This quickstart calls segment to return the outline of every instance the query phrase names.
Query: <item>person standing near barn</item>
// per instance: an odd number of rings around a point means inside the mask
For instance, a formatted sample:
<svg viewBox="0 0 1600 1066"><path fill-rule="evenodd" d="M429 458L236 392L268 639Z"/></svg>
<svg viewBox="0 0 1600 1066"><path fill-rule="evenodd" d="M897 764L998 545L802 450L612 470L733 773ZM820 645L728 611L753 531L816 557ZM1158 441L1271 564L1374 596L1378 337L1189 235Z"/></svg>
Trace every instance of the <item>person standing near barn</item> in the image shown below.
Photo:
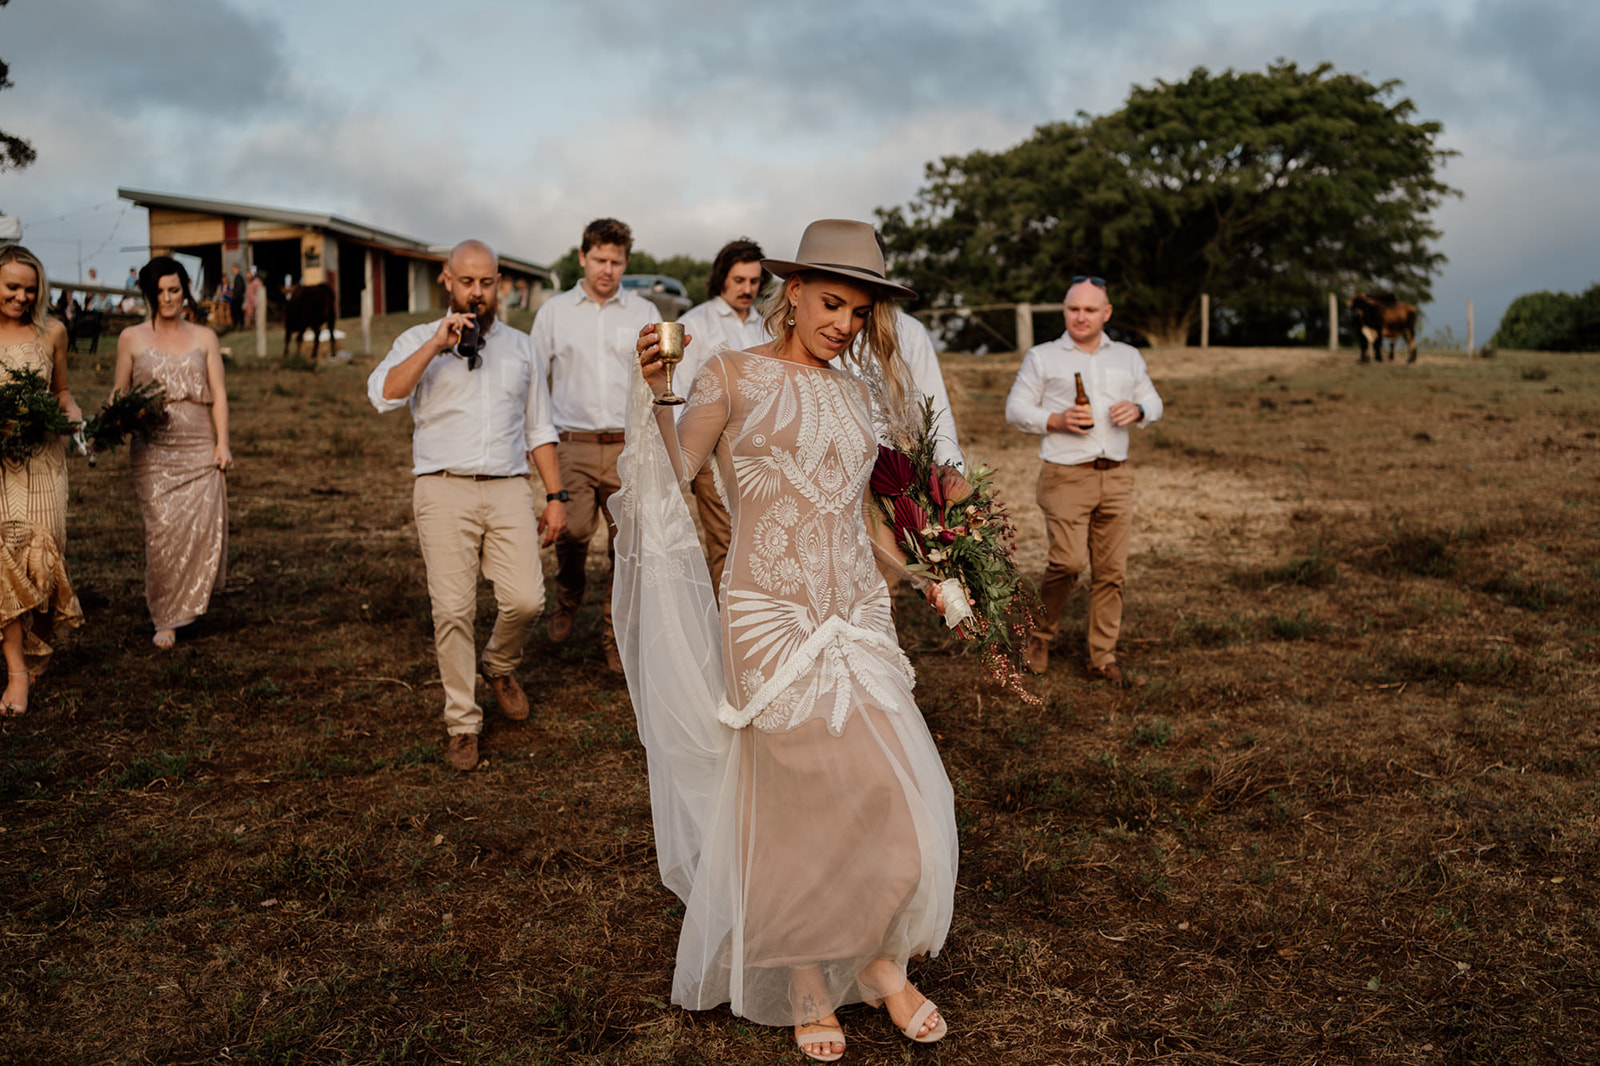
<svg viewBox="0 0 1600 1066"><path fill-rule="evenodd" d="M699 369L711 355L723 350L742 351L760 346L771 339L761 315L752 308L769 275L761 265L763 254L760 245L746 237L726 243L714 259L708 283L708 300L684 313L679 319L691 339L686 342L683 360L675 371L674 380L683 383L681 391L686 395ZM715 465L707 462L692 480L692 491L696 498L713 588L718 590L731 534L731 519L715 483Z"/></svg>
<svg viewBox="0 0 1600 1066"><path fill-rule="evenodd" d="M1124 677L1115 655L1121 623L1124 581L1133 513L1133 476L1127 464L1129 425L1147 426L1160 418L1164 407L1137 349L1106 337L1103 330L1112 313L1106 282L1100 277L1075 276L1063 302L1067 335L1028 350L1006 402L1006 420L1017 429L1042 436L1037 498L1046 520L1048 559L1041 590L1043 613L1026 644L1027 665L1036 675L1046 671L1058 621L1078 576L1086 567L1093 571L1088 616L1089 677L1121 684ZM1080 384L1088 404L1078 400Z"/></svg>
<svg viewBox="0 0 1600 1066"><path fill-rule="evenodd" d="M380 413L409 406L415 424L413 440L414 511L434 621L434 640L445 697L446 754L451 767L468 772L476 766L483 714L475 699L474 662L477 581L481 570L493 586L498 608L495 625L477 667L493 691L502 713L514 721L528 718L529 701L514 675L529 632L545 605L538 530L548 545L566 529L566 508L546 387L529 339L497 320L498 261L490 247L471 239L453 248L441 278L450 302L446 316L403 332L368 379L368 397ZM536 528L529 465L536 466L548 494Z"/></svg>
<svg viewBox="0 0 1600 1066"><path fill-rule="evenodd" d="M636 368L633 344L643 326L662 321L655 304L621 287L632 245L631 228L612 218L593 220L583 231L578 260L584 276L574 287L545 301L529 330L541 380L548 378L553 422L558 435L561 480L571 494L567 532L557 538L556 604L547 624L550 641L563 645L570 637L587 582L586 565L590 542L602 512L606 516L608 556L614 556L615 527L604 504L619 486L617 462L622 451L630 391ZM603 597L602 649L610 672L623 673L612 626L611 577L608 571Z"/></svg>

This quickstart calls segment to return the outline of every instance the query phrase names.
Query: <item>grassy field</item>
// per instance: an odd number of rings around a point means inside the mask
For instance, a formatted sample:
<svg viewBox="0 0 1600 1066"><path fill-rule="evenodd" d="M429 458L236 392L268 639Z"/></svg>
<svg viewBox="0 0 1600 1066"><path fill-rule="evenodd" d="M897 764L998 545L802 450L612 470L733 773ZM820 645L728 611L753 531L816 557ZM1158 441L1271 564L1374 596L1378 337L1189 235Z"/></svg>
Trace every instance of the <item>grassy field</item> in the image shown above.
<svg viewBox="0 0 1600 1066"><path fill-rule="evenodd" d="M1426 353L1417 365L1358 366L1352 353L1190 350L1149 354L1168 417L1133 443L1140 499L1122 658L1144 684L1119 690L1085 680L1081 592L1035 709L976 686L977 668L911 600L899 608L920 697L955 784L963 855L954 926L943 954L912 973L952 1022L944 1044L914 1050L863 1007L843 1010L851 1063L1587 1063L1600 1059L1600 794L1600 359L1503 352L1486 361ZM142 539L124 454L72 469L69 564L89 621L58 657L26 717L0 725L0 1060L11 1062L799 1063L788 1033L668 1004L679 905L656 879L644 763L624 683L604 671L592 602L565 648L534 638L521 674L536 710L524 725L489 714L483 768L461 776L440 761L439 691L410 508L409 420L375 415L363 396L371 358L309 374L254 358L251 337L235 336L229 382L235 429L229 591L171 654L153 650L142 595ZM1031 442L1002 424L1015 359L951 357L946 371L968 454L1001 466L1030 568L1043 559ZM74 382L86 409L108 390L111 359L75 356ZM378 344L416 319L381 319Z"/></svg>

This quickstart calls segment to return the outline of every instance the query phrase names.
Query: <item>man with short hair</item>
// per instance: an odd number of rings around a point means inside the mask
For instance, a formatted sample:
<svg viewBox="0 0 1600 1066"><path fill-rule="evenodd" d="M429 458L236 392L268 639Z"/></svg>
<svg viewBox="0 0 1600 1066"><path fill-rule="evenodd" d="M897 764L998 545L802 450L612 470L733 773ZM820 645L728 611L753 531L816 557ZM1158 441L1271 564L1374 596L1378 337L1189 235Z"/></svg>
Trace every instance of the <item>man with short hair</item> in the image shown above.
<svg viewBox="0 0 1600 1066"><path fill-rule="evenodd" d="M771 341L760 312L753 306L769 276L760 263L764 256L760 245L746 237L726 243L716 256L708 282L708 300L684 313L679 319L690 339L686 344L683 359L674 371L674 389L685 397L700 367L713 355L725 349L743 351ZM720 581L731 535L731 520L715 482L716 464L707 462L693 478L692 489L696 498L713 588L720 594Z"/></svg>
<svg viewBox="0 0 1600 1066"><path fill-rule="evenodd" d="M434 621L434 639L445 696L446 754L450 765L465 772L476 767L483 714L475 699L474 662L477 583L480 571L492 582L498 609L494 628L477 667L493 691L502 713L514 721L528 718L529 701L514 675L528 634L545 603L538 531L547 545L563 532L567 519L548 393L529 339L497 320L498 263L494 252L482 241L468 240L454 247L440 277L450 302L444 318L404 331L368 379L368 398L381 413L409 406L415 424L413 440L414 511ZM546 505L536 524L528 474L531 460L547 490Z"/></svg>
<svg viewBox="0 0 1600 1066"><path fill-rule="evenodd" d="M632 246L631 228L613 218L593 220L584 230L578 260L584 276L572 289L548 298L535 318L529 331L541 378L548 377L562 482L571 494L566 532L557 539L556 605L548 621L548 637L558 645L569 639L586 584L586 563L590 540L603 513L607 529L608 556L614 556L615 527L604 504L620 486L617 464L622 449L630 395L639 373L634 345L643 326L662 321L655 304L620 287ZM611 621L610 576L608 572L603 600L602 649L610 672L623 673Z"/></svg>
<svg viewBox="0 0 1600 1066"><path fill-rule="evenodd" d="M1161 418L1163 407L1138 350L1105 337L1104 328L1113 311L1104 278L1078 275L1063 299L1067 335L1028 350L1006 403L1006 419L1013 427L1042 436L1037 499L1047 521L1048 561L1041 589L1043 615L1027 642L1025 657L1033 673L1045 673L1057 624L1079 572L1092 569L1088 617L1089 677L1121 684L1124 676L1115 656L1122 615L1123 588L1133 512L1133 476L1127 462L1129 424L1147 426ZM1076 404L1076 379L1080 376L1090 404Z"/></svg>

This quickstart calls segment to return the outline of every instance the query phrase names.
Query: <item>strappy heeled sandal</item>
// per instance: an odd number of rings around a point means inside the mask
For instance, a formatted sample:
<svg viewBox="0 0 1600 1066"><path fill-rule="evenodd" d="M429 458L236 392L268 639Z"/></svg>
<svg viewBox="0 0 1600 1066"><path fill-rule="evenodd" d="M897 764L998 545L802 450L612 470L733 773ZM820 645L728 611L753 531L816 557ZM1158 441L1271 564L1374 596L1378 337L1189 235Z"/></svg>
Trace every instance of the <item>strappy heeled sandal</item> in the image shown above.
<svg viewBox="0 0 1600 1066"><path fill-rule="evenodd" d="M912 1017L901 1030L901 1034L911 1041L922 1044L931 1044L943 1039L948 1033L947 1020L941 1015L937 1026L926 1033L919 1033L923 1024L938 1009L934 1001L924 996L923 1002L913 1013ZM882 1008L888 1013L884 999L867 997L863 986L863 1003L875 1009ZM911 987L909 980L904 987Z"/></svg>
<svg viewBox="0 0 1600 1066"><path fill-rule="evenodd" d="M807 1057L817 1062L835 1062L842 1058L844 1052L816 1054L805 1050L807 1045L828 1044L835 1043L846 1044L844 1033L838 1029L820 1029L801 1034L801 1026L795 1025L794 1034L796 1044Z"/></svg>

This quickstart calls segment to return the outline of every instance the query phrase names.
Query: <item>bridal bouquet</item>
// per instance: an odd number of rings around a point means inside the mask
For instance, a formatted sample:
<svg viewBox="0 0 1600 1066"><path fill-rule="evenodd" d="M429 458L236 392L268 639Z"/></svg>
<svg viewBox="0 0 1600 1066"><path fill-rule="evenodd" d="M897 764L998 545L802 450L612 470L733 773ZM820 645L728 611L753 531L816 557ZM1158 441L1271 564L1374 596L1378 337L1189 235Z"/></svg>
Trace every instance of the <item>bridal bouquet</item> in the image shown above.
<svg viewBox="0 0 1600 1066"><path fill-rule="evenodd" d="M99 412L85 421L83 432L90 464L94 464L99 453L108 452L134 436L145 443L167 423L164 391L154 382L148 382L118 394L104 403Z"/></svg>
<svg viewBox="0 0 1600 1066"><path fill-rule="evenodd" d="M37 370L8 368L9 379L0 384L0 460L13 463L21 463L36 454L59 436L71 433L76 427L66 416L45 378Z"/></svg>
<svg viewBox="0 0 1600 1066"><path fill-rule="evenodd" d="M922 406L920 426L912 426L898 447L880 445L869 487L898 548L906 557L905 570L945 584L946 622L973 645L994 681L1031 703L1039 700L1022 687L1020 648L1033 624L1036 595L1014 564L1015 529L993 486L994 471L981 463L969 478L953 467L938 467L934 460L933 406L930 398Z"/></svg>

